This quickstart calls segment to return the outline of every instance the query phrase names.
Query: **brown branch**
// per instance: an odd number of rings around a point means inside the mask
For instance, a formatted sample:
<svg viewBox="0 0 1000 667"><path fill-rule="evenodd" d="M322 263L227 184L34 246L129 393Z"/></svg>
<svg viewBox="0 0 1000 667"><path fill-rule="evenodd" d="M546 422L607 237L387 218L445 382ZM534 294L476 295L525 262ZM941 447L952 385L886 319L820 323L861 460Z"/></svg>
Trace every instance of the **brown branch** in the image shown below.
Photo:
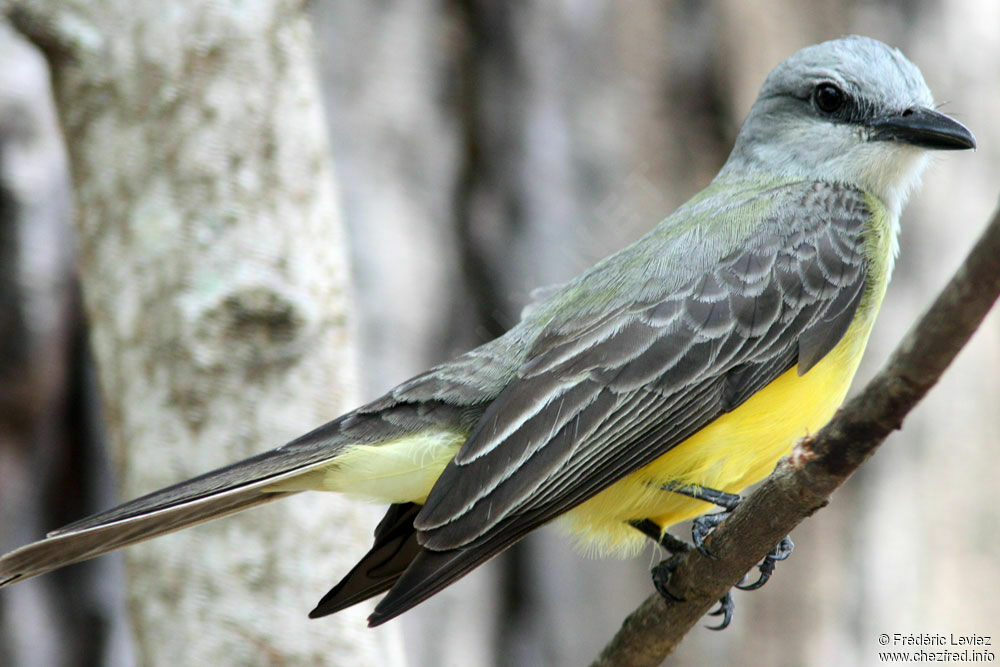
<svg viewBox="0 0 1000 667"><path fill-rule="evenodd" d="M1000 213L999 209L957 273L896 349L886 366L815 436L801 441L768 479L709 537L708 544L715 558L709 558L694 550L684 556L668 582L668 589L684 602L667 602L656 593L648 598L625 620L621 629L593 663L592 667L659 665L673 650L684 636L732 585L759 562L776 543L813 512L827 504L829 497L875 450L931 388L979 326L1000 293Z"/></svg>

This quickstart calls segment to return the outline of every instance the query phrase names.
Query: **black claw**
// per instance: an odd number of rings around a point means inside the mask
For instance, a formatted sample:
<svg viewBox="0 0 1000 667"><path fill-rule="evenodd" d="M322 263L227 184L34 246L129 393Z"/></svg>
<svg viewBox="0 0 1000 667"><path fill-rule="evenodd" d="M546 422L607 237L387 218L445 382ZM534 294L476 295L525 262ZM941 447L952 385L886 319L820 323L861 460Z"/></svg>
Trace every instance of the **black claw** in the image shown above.
<svg viewBox="0 0 1000 667"><path fill-rule="evenodd" d="M750 584L745 585L741 583L735 586L741 590L748 591L755 590L761 587L769 580L775 569L777 562L787 559L791 554L794 549L794 544L788 535L781 540L763 560L758 566L760 574L757 580Z"/></svg>
<svg viewBox="0 0 1000 667"><path fill-rule="evenodd" d="M651 570L652 578L652 582L657 592L665 599L669 601L682 602L685 600L677 596L670 592L667 587L671 574L679 564L683 554L677 554L661 562Z"/></svg>
<svg viewBox="0 0 1000 667"><path fill-rule="evenodd" d="M736 588L743 591L752 591L761 588L769 579L774 569L773 563L768 566L768 564L766 560L758 566L760 574L757 580L750 584L743 584L742 582L735 585Z"/></svg>
<svg viewBox="0 0 1000 667"><path fill-rule="evenodd" d="M719 607L715 610L708 613L711 616L721 616L723 617L719 625L715 626L705 626L709 629L717 631L723 630L730 625L734 614L735 606L731 591L727 591L723 597L719 601Z"/></svg>
<svg viewBox="0 0 1000 667"><path fill-rule="evenodd" d="M652 578L654 587L663 598L669 601L684 602L684 599L673 594L667 587L671 575L680 562L683 555L678 554L660 563L652 569ZM731 591L727 591L724 596L720 598L718 608L707 614L711 616L723 616L718 626L705 626L709 629L716 630L722 630L729 626L734 615L735 605Z"/></svg>
<svg viewBox="0 0 1000 667"><path fill-rule="evenodd" d="M663 561L652 569L652 578L654 587L661 596L668 601L684 602L684 599L673 594L667 587L671 575L682 559L683 554L678 554L668 559ZM724 629L730 625L734 614L735 606L731 591L727 591L724 596L720 598L718 608L707 614L711 616L723 616L718 626L705 626L709 629L718 631Z"/></svg>
<svg viewBox="0 0 1000 667"><path fill-rule="evenodd" d="M726 519L732 514L731 510L727 510L722 512L703 515L694 519L692 525L692 541L695 547L705 556L711 558L716 558L705 546L704 541L711 532Z"/></svg>

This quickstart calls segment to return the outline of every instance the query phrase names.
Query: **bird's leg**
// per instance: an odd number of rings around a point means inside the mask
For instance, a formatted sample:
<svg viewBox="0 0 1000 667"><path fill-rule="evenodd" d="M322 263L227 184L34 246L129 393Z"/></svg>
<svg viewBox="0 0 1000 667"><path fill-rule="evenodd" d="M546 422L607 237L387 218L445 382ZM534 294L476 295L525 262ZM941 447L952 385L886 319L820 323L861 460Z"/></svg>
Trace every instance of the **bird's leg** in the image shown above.
<svg viewBox="0 0 1000 667"><path fill-rule="evenodd" d="M652 579L654 587L660 595L666 599L676 601L683 601L668 590L666 586L672 572L676 568L684 554L690 551L694 547L665 531L655 522L649 519L640 520L630 521L629 525L641 532L671 553L671 557L662 561L652 569ZM722 630L730 624L735 607L731 592L727 591L719 601L719 608L708 614L714 616L723 615L722 620L718 626L708 626L711 630Z"/></svg>
<svg viewBox="0 0 1000 667"><path fill-rule="evenodd" d="M743 500L742 496L699 486L669 484L663 486L664 490L685 495L692 498L712 503L723 508L722 512L702 515L694 519L692 525L692 538L695 548L708 557L715 558L704 544L705 538L730 515ZM748 584L740 583L735 586L742 590L756 590L766 583L774 571L777 562L786 559L793 551L794 545L789 536L785 536L764 558L758 566L760 574L755 582Z"/></svg>
<svg viewBox="0 0 1000 667"><path fill-rule="evenodd" d="M680 539L665 531L655 522L649 519L629 521L629 525L638 530L665 549L673 555L684 554L691 550L692 546Z"/></svg>
<svg viewBox="0 0 1000 667"><path fill-rule="evenodd" d="M742 496L706 487L694 485L681 485L674 483L662 485L663 490L669 491L714 504L729 512L733 511L743 500Z"/></svg>
<svg viewBox="0 0 1000 667"><path fill-rule="evenodd" d="M719 525L723 522L742 501L741 496L705 487L693 485L681 485L673 483L663 485L663 490L687 496L691 498L711 503L723 508L722 512L701 515L692 521L692 540L694 545L703 555L714 558L704 543L705 538Z"/></svg>

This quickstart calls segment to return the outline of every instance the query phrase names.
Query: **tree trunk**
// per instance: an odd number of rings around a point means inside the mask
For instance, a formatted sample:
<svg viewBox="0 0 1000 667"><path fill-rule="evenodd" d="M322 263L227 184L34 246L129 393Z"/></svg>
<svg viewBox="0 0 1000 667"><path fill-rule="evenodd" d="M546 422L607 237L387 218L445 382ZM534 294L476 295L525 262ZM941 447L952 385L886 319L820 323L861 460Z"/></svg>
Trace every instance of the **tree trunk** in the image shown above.
<svg viewBox="0 0 1000 667"><path fill-rule="evenodd" d="M315 76L310 29L299 2L263 1L244 3L86 1L59 4L26 2L15 6L11 17L48 53L74 178L83 288L121 496L127 499L279 444L352 407L355 381L345 247ZM370 539L370 512L344 501L312 495L298 497L127 550L128 602L141 663L260 664L385 664L391 660L394 630L367 631L362 608L310 622L305 612L351 565Z"/></svg>

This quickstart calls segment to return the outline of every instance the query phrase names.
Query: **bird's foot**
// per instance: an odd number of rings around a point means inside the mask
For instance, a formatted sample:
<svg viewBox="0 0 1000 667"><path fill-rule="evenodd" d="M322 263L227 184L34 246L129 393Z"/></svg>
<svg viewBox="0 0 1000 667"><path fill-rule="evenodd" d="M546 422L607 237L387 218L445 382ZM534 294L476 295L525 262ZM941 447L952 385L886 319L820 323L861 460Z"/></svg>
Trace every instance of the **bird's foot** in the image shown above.
<svg viewBox="0 0 1000 667"><path fill-rule="evenodd" d="M726 520L732 513L732 509L717 513L701 515L692 521L692 541L695 548L707 557L715 559L715 555L711 553L705 544L706 538L713 532L715 528Z"/></svg>
<svg viewBox="0 0 1000 667"><path fill-rule="evenodd" d="M681 486L667 485L664 489L693 498L710 502L723 508L722 512L702 515L693 520L692 527L692 543L704 555L711 558L715 557L705 545L705 540L712 531L730 516L743 500L741 496L708 488L695 486ZM737 584L736 587L742 590L756 590L765 584L774 572L777 562L784 560L793 552L794 544L787 535L765 557L758 566L760 574L757 580L749 584Z"/></svg>
<svg viewBox="0 0 1000 667"><path fill-rule="evenodd" d="M663 489L715 504L723 508L722 512L702 515L693 520L692 527L692 538L693 546L662 530L659 524L649 519L633 521L629 524L669 551L673 555L652 569L653 584L658 593L667 600L684 601L668 590L667 583L685 553L695 548L708 558L715 558L704 542L715 528L728 518L743 500L739 495L704 487L684 485L665 485ZM774 572L777 562L786 559L795 547L790 538L785 536L758 565L760 576L751 584L737 583L736 587L742 590L756 590L765 584ZM718 626L706 626L714 630L722 630L729 626L736 607L730 590L719 601L719 606L708 615L723 616Z"/></svg>
<svg viewBox="0 0 1000 667"><path fill-rule="evenodd" d="M728 518L744 499L739 495L694 485L684 485L668 484L663 487L665 490L687 496L691 498L711 503L723 508L722 512L707 514L697 517L692 524L692 540L695 547L706 557L715 558L704 544L706 538L715 528Z"/></svg>
<svg viewBox="0 0 1000 667"><path fill-rule="evenodd" d="M748 591L755 590L763 586L774 572L777 562L787 559L791 554L794 549L794 544L788 535L786 536L768 553L758 566L760 574L757 580L750 584L744 584L741 582L735 586L741 590Z"/></svg>
<svg viewBox="0 0 1000 667"><path fill-rule="evenodd" d="M685 601L671 592L667 587L671 575L678 565L684 553L678 553L658 564L652 570L652 576L654 588L667 601L681 602ZM711 616L722 616L720 623L715 626L705 626L709 629L718 631L724 629L730 625L734 614L735 606L731 591L727 591L718 601L718 608L707 614ZM690 551L690 546L685 544Z"/></svg>
<svg viewBox="0 0 1000 667"><path fill-rule="evenodd" d="M708 613L709 616L723 616L718 626L706 626L709 630L719 631L723 630L729 626L733 617L735 609L735 603L731 591L727 590L725 594L718 601L719 607L713 611Z"/></svg>

